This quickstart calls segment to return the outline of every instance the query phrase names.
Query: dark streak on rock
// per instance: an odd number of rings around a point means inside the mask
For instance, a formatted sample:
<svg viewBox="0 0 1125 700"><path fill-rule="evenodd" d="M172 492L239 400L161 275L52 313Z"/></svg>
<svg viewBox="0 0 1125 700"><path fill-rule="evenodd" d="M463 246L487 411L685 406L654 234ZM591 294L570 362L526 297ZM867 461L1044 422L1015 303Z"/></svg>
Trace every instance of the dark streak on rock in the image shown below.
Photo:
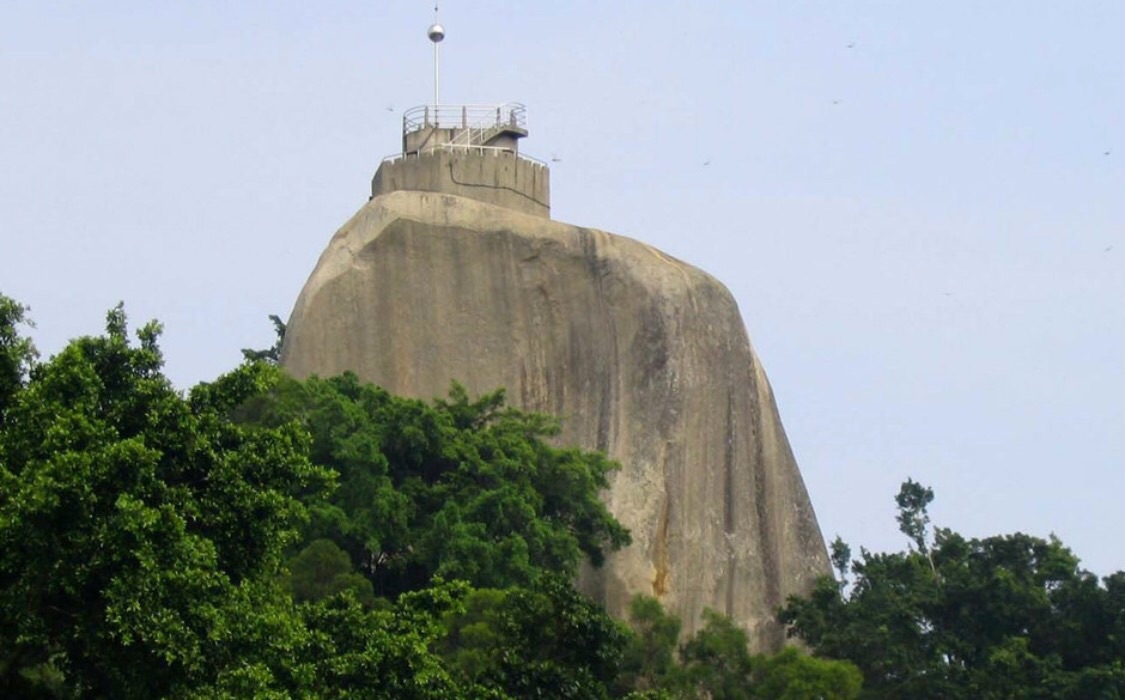
<svg viewBox="0 0 1125 700"><path fill-rule="evenodd" d="M734 612L734 606L736 563L734 548L730 539L734 536L734 441L736 433L734 427L733 388L728 385L727 395L726 440L724 459L724 537L727 550L725 615L732 616Z"/></svg>
<svg viewBox="0 0 1125 700"><path fill-rule="evenodd" d="M593 285L598 289L597 297L602 303L609 297L605 292L605 281L611 270L609 261L603 257L598 249L596 234L586 228L579 228L578 232L582 253L582 258L586 265ZM613 416L614 391L609 386L598 394L598 413L596 425L595 449L604 452L610 452L610 433ZM609 366L615 369L618 361L617 334L614 330L612 311L608 309L600 309L608 326L606 336L614 345ZM594 378L595 386L604 386L616 371L608 371L607 365L596 365Z"/></svg>
<svg viewBox="0 0 1125 700"><path fill-rule="evenodd" d="M762 579L765 589L766 610L775 610L783 603L778 576L778 565L776 547L770 510L772 494L768 491L762 466L765 462L765 458L762 431L762 406L756 401L751 403L751 428L754 454L751 462L755 467L752 472L753 476L754 500L756 510L762 570ZM763 630L762 639L775 648L780 648L784 642L784 633L780 625L775 622L767 630ZM753 396L760 395L755 367L751 367L749 374L751 385L748 389Z"/></svg>

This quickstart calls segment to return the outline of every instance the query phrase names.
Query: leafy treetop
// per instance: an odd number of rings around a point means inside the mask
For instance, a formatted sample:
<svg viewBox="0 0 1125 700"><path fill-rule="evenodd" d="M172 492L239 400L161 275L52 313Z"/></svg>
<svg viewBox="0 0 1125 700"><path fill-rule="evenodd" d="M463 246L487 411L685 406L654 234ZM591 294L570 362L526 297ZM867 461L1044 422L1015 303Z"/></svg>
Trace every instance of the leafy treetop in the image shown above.
<svg viewBox="0 0 1125 700"><path fill-rule="evenodd" d="M337 473L340 487L324 499L309 499L311 517L305 540L329 539L348 554L357 570L370 579L377 595L392 596L421 587L434 577L465 580L478 587L499 588L531 585L545 572L573 578L583 557L599 565L607 552L629 543L629 533L610 514L598 496L615 464L598 453L553 447L545 440L557 432L557 424L548 418L505 407L502 390L471 400L462 386L454 385L448 399L430 404L398 397L348 374L325 380L280 378L270 390L244 405L237 413L239 421L268 427L298 423L311 435L311 459Z"/></svg>
<svg viewBox="0 0 1125 700"><path fill-rule="evenodd" d="M780 618L819 655L851 661L862 670L865 681L864 698L1108 698L1125 696L1125 573L1116 573L1103 581L1078 567L1078 559L1053 536L1047 540L1023 534L968 539L947 529L937 529L929 546L927 507L933 498L932 490L908 480L897 497L900 529L911 539L912 550L899 553L863 553L849 566L855 577L849 590L829 578L822 579L808 599L791 598ZM842 559L848 548L841 542L833 547L834 559Z"/></svg>

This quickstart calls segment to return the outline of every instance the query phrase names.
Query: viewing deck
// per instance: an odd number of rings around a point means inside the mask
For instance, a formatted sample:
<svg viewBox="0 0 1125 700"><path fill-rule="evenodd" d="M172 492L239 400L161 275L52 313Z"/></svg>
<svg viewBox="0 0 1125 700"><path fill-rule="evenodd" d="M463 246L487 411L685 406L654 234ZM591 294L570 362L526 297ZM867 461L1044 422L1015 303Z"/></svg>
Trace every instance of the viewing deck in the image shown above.
<svg viewBox="0 0 1125 700"><path fill-rule="evenodd" d="M457 195L547 218L550 212L549 167L544 162L521 155L518 148L519 139L528 136L525 107L517 102L499 105L450 105L413 107L403 114L403 152L384 158L372 181L372 198L398 190L437 192Z"/></svg>
<svg viewBox="0 0 1125 700"><path fill-rule="evenodd" d="M525 106L519 103L506 103L499 105L429 105L414 107L406 111L403 116L402 155L410 155L436 150L451 151L461 149L482 152L493 150L519 155L518 142L527 135Z"/></svg>

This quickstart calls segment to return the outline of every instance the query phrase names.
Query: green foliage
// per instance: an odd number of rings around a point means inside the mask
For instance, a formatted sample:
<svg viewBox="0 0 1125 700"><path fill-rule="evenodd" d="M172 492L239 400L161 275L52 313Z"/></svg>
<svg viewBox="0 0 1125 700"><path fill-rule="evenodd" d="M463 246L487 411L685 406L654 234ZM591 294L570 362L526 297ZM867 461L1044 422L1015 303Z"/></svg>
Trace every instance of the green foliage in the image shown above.
<svg viewBox="0 0 1125 700"><path fill-rule="evenodd" d="M626 648L616 687L618 696L633 700L715 700L726 698L761 700L851 700L859 696L863 676L852 663L809 657L789 647L774 655L749 656L747 635L727 617L712 610L704 611L704 627L676 649L680 621L666 614L656 599L638 596L632 601L630 619L633 635Z"/></svg>
<svg viewBox="0 0 1125 700"><path fill-rule="evenodd" d="M8 407L17 393L21 389L29 371L37 355L35 348L30 339L20 336L19 325L34 327L26 315L28 309L0 293L0 426L3 425Z"/></svg>
<svg viewBox="0 0 1125 700"><path fill-rule="evenodd" d="M277 366L280 362L281 349L283 345L286 329L286 324L276 315L270 315L269 318L274 327L276 337L274 345L267 349L262 350L244 349L241 351L244 359L249 362L263 362Z"/></svg>
<svg viewBox="0 0 1125 700"><path fill-rule="evenodd" d="M841 584L847 583L851 559L851 549L838 535L830 545L830 559L839 577Z"/></svg>
<svg viewBox="0 0 1125 700"><path fill-rule="evenodd" d="M745 633L726 617L707 610L704 627L677 648L679 622L648 597L633 600L630 632L570 586L582 558L597 563L629 538L597 497L614 465L601 455L550 446L558 426L548 418L505 408L502 391L472 400L459 385L434 405L392 396L349 375L299 382L285 376L267 353L183 397L163 377L158 324L146 324L131 343L122 307L108 313L105 336L76 340L50 361L37 365L33 345L18 333L27 309L0 295L0 696L28 698L492 698L625 698L651 700L918 698L1119 698L1125 690L1125 572L1098 581L1060 542L1022 535L969 539L928 525L932 490L908 480L897 497L899 526L912 542L908 552L876 555L862 549L858 561L838 537L831 558L844 583L821 579L808 599L792 599L780 615L819 657L788 651L750 658Z"/></svg>
<svg viewBox="0 0 1125 700"><path fill-rule="evenodd" d="M808 599L791 599L780 616L819 655L849 660L862 670L867 698L1076 698L1117 697L1125 691L1121 634L1125 620L1120 573L1105 579L1103 587L1094 576L1078 568L1078 559L1054 537L1047 540L1021 534L970 540L948 530L937 529L932 547L925 547L926 507L934 496L930 490L908 481L898 497L900 525L915 546L908 552L889 554L861 553L861 559L852 563L855 581L847 594L830 579L821 580Z"/></svg>
<svg viewBox="0 0 1125 700"><path fill-rule="evenodd" d="M8 678L50 659L82 693L131 698L174 687L206 674L213 660L207 640L224 634L245 612L241 607L252 581L277 566L286 537L291 537L304 509L289 493L323 482L325 475L304 458L305 439L292 425L266 430L230 425L209 405L188 406L160 373L159 326L152 323L139 330L140 347L129 345L121 306L108 314L106 337L79 339L37 370L11 403L0 436L0 600Z"/></svg>
<svg viewBox="0 0 1125 700"><path fill-rule="evenodd" d="M748 649L748 638L743 630L735 626L729 618L707 608L704 613L705 626L683 645L680 650L683 685L695 693L694 697L705 697L714 700L749 700L753 697L751 683L752 662Z"/></svg>
<svg viewBox="0 0 1125 700"><path fill-rule="evenodd" d="M318 539L313 541L289 562L290 571L287 580L288 588L296 602L318 601L346 591L351 591L355 598L368 607L375 606L375 599L371 582L355 572L348 555L329 539Z"/></svg>
<svg viewBox="0 0 1125 700"><path fill-rule="evenodd" d="M544 441L558 429L548 418L505 408L501 391L471 401L462 387L455 385L448 400L429 405L419 401L395 397L348 374L331 379L281 380L267 393L239 409L240 420L274 427L297 421L312 435L312 460L336 471L341 487L328 499L310 502L311 518L306 537L331 539L350 555L353 565L371 580L378 595L393 596L425 586L434 576L468 581L477 587L531 586L544 572L573 576L583 556L599 564L606 553L629 542L628 532L610 515L598 497L615 465L599 454L552 447Z"/></svg>
<svg viewBox="0 0 1125 700"><path fill-rule="evenodd" d="M863 679L859 669L847 662L816 658L805 655L790 647L773 656L761 656L754 659L754 684L752 697L764 700L853 700L859 697Z"/></svg>
<svg viewBox="0 0 1125 700"><path fill-rule="evenodd" d="M469 595L465 608L447 617L445 649L452 666L467 682L496 696L572 699L608 698L628 639L628 631L607 616L602 608L574 590L568 580L558 576L543 575L536 589L484 590Z"/></svg>
<svg viewBox="0 0 1125 700"><path fill-rule="evenodd" d="M393 612L368 610L349 594L298 607L280 585L283 554L307 513L298 495L314 499L331 484L331 475L308 461L309 438L295 422L266 428L231 423L229 411L278 381L280 371L260 363L247 365L182 397L162 374L158 324L142 327L136 347L129 342L125 314L120 306L108 313L105 336L80 339L9 387L0 435L0 697L157 697L347 697L432 698L461 696L437 657L428 652L448 606L423 614L407 596ZM4 351L26 362L28 346L8 333Z"/></svg>
<svg viewBox="0 0 1125 700"><path fill-rule="evenodd" d="M370 610L348 593L298 607L282 605L249 611L236 646L226 649L237 654L209 680L176 694L200 699L283 698L318 698L404 700L458 699L466 697L461 687L448 675L440 658L429 651L441 627L429 607L455 606L463 591L460 587L439 585L417 600L406 597L390 610Z"/></svg>
<svg viewBox="0 0 1125 700"><path fill-rule="evenodd" d="M303 690L317 697L400 700L442 700L465 697L462 688L448 673L440 657L429 650L443 630L440 621L443 616L460 605L466 589L463 585L437 583L430 590L404 595L392 611L368 610L350 596L334 597L308 609L306 616L313 641L311 653L315 675Z"/></svg>
<svg viewBox="0 0 1125 700"><path fill-rule="evenodd" d="M445 631L441 649L453 673L473 683L480 683L488 674L493 673L499 654L506 642L503 636L504 605L509 591L493 589L475 589L466 596L463 607L448 614L444 621Z"/></svg>
<svg viewBox="0 0 1125 700"><path fill-rule="evenodd" d="M925 487L909 479L901 485L899 493L896 497L896 502L899 512L896 518L899 524L900 531L909 537L919 552L926 553L928 549L927 540L928 527L930 520L927 509L934 497L933 491L929 487Z"/></svg>
<svg viewBox="0 0 1125 700"><path fill-rule="evenodd" d="M637 594L631 602L629 619L633 634L625 650L618 687L642 692L671 687L677 668L675 655L681 624L679 619L666 613L657 599Z"/></svg>

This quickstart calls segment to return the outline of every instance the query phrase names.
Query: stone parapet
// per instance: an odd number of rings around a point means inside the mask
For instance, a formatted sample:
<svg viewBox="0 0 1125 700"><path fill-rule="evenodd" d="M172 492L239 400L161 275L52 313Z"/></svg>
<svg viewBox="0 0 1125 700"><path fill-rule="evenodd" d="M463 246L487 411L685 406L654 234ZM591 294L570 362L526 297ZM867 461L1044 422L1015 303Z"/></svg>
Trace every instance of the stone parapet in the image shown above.
<svg viewBox="0 0 1125 700"><path fill-rule="evenodd" d="M452 194L546 218L550 217L549 169L543 164L520 156L508 150L495 148L452 148L421 151L386 160L381 164L372 181L372 198L392 192L406 190Z"/></svg>

